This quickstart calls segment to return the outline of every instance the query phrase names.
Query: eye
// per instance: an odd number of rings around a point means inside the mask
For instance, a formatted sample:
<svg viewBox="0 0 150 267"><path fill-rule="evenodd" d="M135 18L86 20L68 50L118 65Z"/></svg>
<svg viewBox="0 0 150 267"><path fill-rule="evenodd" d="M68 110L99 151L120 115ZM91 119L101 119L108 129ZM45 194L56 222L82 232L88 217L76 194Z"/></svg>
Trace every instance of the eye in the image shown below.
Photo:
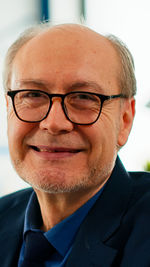
<svg viewBox="0 0 150 267"><path fill-rule="evenodd" d="M47 104L49 99L47 95L39 91L34 90L28 91L19 91L16 96L15 99L15 104L18 105L35 105L33 106L38 105L36 106L41 105L39 106L46 104Z"/></svg>
<svg viewBox="0 0 150 267"><path fill-rule="evenodd" d="M48 96L45 94L39 91L38 91L32 90L34 91L22 91L18 92L16 96L16 100L21 101L44 101L48 99Z"/></svg>
<svg viewBox="0 0 150 267"><path fill-rule="evenodd" d="M93 97L91 95L87 94L79 93L81 94L76 94L78 95L74 96L80 100L93 100Z"/></svg>
<svg viewBox="0 0 150 267"><path fill-rule="evenodd" d="M98 96L93 93L93 94L81 92L76 92L68 95L66 100L65 105L67 109L67 110L82 111L82 113L86 110L99 110L100 104L100 100Z"/></svg>
<svg viewBox="0 0 150 267"><path fill-rule="evenodd" d="M36 92L30 91L26 91L28 92L22 92L22 94L20 96L23 98L36 98L43 97L43 94L41 92L35 91Z"/></svg>
<svg viewBox="0 0 150 267"><path fill-rule="evenodd" d="M70 101L81 103L99 103L99 99L96 95L87 93L74 93L76 94L72 94L70 98L72 100Z"/></svg>

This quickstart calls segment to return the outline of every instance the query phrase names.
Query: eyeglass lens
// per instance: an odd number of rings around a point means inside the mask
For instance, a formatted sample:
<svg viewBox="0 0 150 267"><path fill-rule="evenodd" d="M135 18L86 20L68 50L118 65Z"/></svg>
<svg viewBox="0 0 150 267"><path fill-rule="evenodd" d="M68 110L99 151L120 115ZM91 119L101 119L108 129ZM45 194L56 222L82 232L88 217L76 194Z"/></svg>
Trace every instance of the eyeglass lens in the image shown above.
<svg viewBox="0 0 150 267"><path fill-rule="evenodd" d="M85 93L81 92L74 92L66 95L64 99L64 104L62 101L64 111L69 120L70 120L75 123L82 124L87 124L91 123L95 121L99 115L99 114L101 107L101 102L99 97L93 94ZM35 91L21 91L16 94L14 99L14 103L16 111L20 119L30 122L33 121L35 122L40 121L45 118L49 110L50 104L50 99L48 95L46 93L34 90Z"/></svg>

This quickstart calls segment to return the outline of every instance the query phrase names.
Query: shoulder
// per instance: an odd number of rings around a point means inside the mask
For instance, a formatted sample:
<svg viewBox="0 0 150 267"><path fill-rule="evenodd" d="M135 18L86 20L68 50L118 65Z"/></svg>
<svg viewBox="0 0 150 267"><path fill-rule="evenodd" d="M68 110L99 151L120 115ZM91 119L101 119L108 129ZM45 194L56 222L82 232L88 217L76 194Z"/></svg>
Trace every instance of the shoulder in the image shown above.
<svg viewBox="0 0 150 267"><path fill-rule="evenodd" d="M148 172L140 171L142 172L129 171L131 172L128 172L129 175L131 179L137 183L145 185L143 184L150 184L150 173Z"/></svg>
<svg viewBox="0 0 150 267"><path fill-rule="evenodd" d="M150 173L146 172L128 172L128 177L130 181L130 186L126 187L126 190L124 190L124 196L127 200L122 219L125 224L125 229L127 225L131 227L132 225L135 233L137 228L138 232L141 227L146 227L146 229L150 229L149 227L150 219ZM148 230L149 235L150 235L150 231Z"/></svg>
<svg viewBox="0 0 150 267"><path fill-rule="evenodd" d="M149 172L139 171L127 171L119 158L117 158L116 164L112 174L111 185L112 183L114 187L117 187L117 191L120 187L120 190L124 190L125 192L128 190L135 195L137 194L142 196L143 193L150 192L150 174Z"/></svg>
<svg viewBox="0 0 150 267"><path fill-rule="evenodd" d="M150 242L148 241L150 237L150 226L149 228L150 222L150 174L142 172L133 172L129 174L132 181L132 187L131 194L129 198L129 201L123 214L121 221L121 226L118 235L122 241L122 244L120 244L120 248L124 247L124 256L122 260L122 264L119 266L142 266L146 263L148 264L143 266L150 266L150 256L149 252L150 246ZM144 261L142 260L144 256Z"/></svg>
<svg viewBox="0 0 150 267"><path fill-rule="evenodd" d="M23 189L13 193L7 195L0 198L0 214L4 213L2 212L4 211L17 208L18 206L22 206L22 208L26 206L28 202L30 196L33 191L33 189L31 188L26 188L28 189Z"/></svg>
<svg viewBox="0 0 150 267"><path fill-rule="evenodd" d="M129 203L130 208L133 208L134 206L135 211L140 214L140 213L143 214L143 212L147 210L147 213L149 217L150 215L150 174L149 172L139 171L141 172L133 171L131 172L127 172L131 187L129 187L130 192L129 197Z"/></svg>
<svg viewBox="0 0 150 267"><path fill-rule="evenodd" d="M129 177L132 182L132 193L133 197L137 198L136 199L140 198L149 197L150 199L150 173L146 172L129 172Z"/></svg>
<svg viewBox="0 0 150 267"><path fill-rule="evenodd" d="M113 206L114 210L117 204L118 210L122 210L122 214L127 214L131 213L137 216L137 214L141 214L145 211L150 218L150 204L149 206L150 200L150 173L148 172L127 172L119 158L117 158L116 164L111 176L106 185L106 188L104 188L104 198L106 203L107 199L111 199L111 206L113 202L114 203L116 204Z"/></svg>

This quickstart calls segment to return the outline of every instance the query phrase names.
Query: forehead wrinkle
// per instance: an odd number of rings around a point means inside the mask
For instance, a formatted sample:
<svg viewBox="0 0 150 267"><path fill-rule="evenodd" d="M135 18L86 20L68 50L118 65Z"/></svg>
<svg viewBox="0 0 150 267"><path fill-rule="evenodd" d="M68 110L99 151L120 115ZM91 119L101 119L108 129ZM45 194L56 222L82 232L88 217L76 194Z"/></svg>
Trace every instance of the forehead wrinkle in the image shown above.
<svg viewBox="0 0 150 267"><path fill-rule="evenodd" d="M67 90L67 91L83 89L87 89L94 92L100 93L104 92L104 88L100 85L94 81L89 81L80 80L70 83L67 82L63 87L63 89ZM29 86L31 87L30 89L32 89L32 86L34 87L35 86L40 89L43 88L45 90L50 91L48 90L54 88L54 84L51 83L44 80L38 79L35 80L31 79L24 79L16 81L16 85L17 89L19 87Z"/></svg>
<svg viewBox="0 0 150 267"><path fill-rule="evenodd" d="M52 87L52 83L39 79L34 79L36 80L32 79L23 79L19 80L16 80L15 83L17 87L28 86L32 85L31 86L31 87L34 86L39 87L37 88L45 87L43 88L47 89Z"/></svg>
<svg viewBox="0 0 150 267"><path fill-rule="evenodd" d="M81 81L73 83L70 87L71 90L82 89L86 88L88 89L92 89L92 91L94 90L95 92L102 93L104 90L104 88L100 85L94 81Z"/></svg>

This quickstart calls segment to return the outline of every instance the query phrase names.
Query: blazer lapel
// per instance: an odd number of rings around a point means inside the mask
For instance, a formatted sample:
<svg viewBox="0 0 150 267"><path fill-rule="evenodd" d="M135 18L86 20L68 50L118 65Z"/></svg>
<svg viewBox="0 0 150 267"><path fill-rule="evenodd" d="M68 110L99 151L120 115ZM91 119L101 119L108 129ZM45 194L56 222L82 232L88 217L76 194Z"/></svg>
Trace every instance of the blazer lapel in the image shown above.
<svg viewBox="0 0 150 267"><path fill-rule="evenodd" d="M110 267L117 253L118 252L114 249L107 246L100 241L97 235L97 231L93 231L93 237L89 236L86 229L84 229L84 231L82 226L79 232L74 245L71 253L65 266L67 267L71 267L84 266L89 267L93 266L98 267Z"/></svg>
<svg viewBox="0 0 150 267"><path fill-rule="evenodd" d="M121 220L124 213L128 205L132 190L132 183L128 174L125 170L118 157L112 174L106 185L102 194L88 214L81 226L77 235L73 246L72 251L68 259L66 266L69 267L80 266L84 266L88 267L91 266L99 267L101 266L110 267L117 254L118 251L113 248L108 246L106 243L109 239L115 232L120 226Z"/></svg>

